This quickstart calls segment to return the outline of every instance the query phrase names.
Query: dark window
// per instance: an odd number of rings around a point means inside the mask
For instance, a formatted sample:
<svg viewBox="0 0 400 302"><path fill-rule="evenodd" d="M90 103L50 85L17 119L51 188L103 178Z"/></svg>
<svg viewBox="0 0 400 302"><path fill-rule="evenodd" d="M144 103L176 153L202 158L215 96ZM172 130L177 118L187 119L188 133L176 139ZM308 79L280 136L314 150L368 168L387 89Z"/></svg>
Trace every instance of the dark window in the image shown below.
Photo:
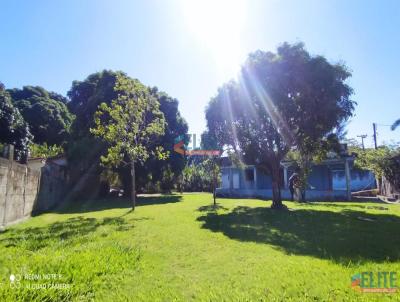
<svg viewBox="0 0 400 302"><path fill-rule="evenodd" d="M254 170L252 169L248 169L246 170L245 171L245 177L246 181L254 181Z"/></svg>

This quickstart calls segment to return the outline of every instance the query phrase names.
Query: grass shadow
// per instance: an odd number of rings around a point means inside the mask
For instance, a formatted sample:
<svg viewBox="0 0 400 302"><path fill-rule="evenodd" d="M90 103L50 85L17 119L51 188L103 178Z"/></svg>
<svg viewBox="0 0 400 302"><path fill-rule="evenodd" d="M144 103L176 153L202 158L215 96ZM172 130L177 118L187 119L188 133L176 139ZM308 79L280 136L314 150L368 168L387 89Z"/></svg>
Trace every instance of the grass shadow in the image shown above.
<svg viewBox="0 0 400 302"><path fill-rule="evenodd" d="M19 229L7 229L0 237L0 244L7 248L12 247L23 247L23 248L31 251L35 251L55 243L66 243L71 244L77 240L81 240L97 230L100 226L112 226L115 231L126 231L132 228L132 224L127 223L122 217L108 217L103 219L87 218L80 216L78 217L74 217L62 222L56 222L45 227L34 227Z"/></svg>
<svg viewBox="0 0 400 302"><path fill-rule="evenodd" d="M203 224L203 228L216 232L220 232L232 239L243 241L270 244L289 254L306 255L324 259L328 259L338 263L345 264L352 262L363 262L371 260L380 262L385 261L398 261L400 257L400 237L397 232L400 226L400 217L394 215L382 214L377 215L351 210L340 212L323 211L304 209L297 209L293 211L275 211L269 208L258 207L254 208L240 206L227 213L218 214L214 212L210 212L198 218Z"/></svg>
<svg viewBox="0 0 400 302"><path fill-rule="evenodd" d="M229 209L217 203L216 205L210 204L212 205L202 206L197 209L199 210L197 211L204 212L210 212L220 210L227 210Z"/></svg>
<svg viewBox="0 0 400 302"><path fill-rule="evenodd" d="M64 205L50 212L65 214L84 213L95 211L99 211L118 208L124 208L128 209L132 207L132 203L129 199L120 197L122 198L102 199L96 199L84 201L74 201ZM150 205L163 204L180 202L183 196L177 195L164 195L162 196L154 196L138 197L136 206L138 207Z"/></svg>

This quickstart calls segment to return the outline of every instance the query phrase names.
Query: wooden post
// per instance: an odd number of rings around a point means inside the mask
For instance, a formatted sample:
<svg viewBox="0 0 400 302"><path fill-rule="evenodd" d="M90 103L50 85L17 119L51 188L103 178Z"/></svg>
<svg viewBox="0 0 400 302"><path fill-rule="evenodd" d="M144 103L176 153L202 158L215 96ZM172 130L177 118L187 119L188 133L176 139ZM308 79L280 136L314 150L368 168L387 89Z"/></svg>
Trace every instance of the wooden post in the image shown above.
<svg viewBox="0 0 400 302"><path fill-rule="evenodd" d="M9 161L13 161L14 159L14 145L10 144L9 146L8 144L8 159Z"/></svg>

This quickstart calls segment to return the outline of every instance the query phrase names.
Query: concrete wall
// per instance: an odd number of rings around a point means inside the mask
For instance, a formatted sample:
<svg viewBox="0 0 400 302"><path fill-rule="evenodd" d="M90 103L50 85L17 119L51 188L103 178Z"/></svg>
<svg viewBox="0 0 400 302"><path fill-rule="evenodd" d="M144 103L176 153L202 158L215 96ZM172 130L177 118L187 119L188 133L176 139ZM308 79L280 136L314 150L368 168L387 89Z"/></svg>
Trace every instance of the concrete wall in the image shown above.
<svg viewBox="0 0 400 302"><path fill-rule="evenodd" d="M48 161L41 169L41 175L40 186L37 200L39 200L32 211L36 214L41 212L46 211L55 207L67 198L67 174L66 167L58 165L52 161Z"/></svg>
<svg viewBox="0 0 400 302"><path fill-rule="evenodd" d="M64 200L66 191L66 174L64 168L53 163L48 163L41 168L36 169L19 163L2 158L0 158L0 226L6 226L15 223L36 213L42 212L53 208Z"/></svg>
<svg viewBox="0 0 400 302"><path fill-rule="evenodd" d="M20 164L6 159L0 158L0 225L8 225L19 221L26 217L30 216L37 202L37 198L40 181L40 172L29 168L25 165Z"/></svg>

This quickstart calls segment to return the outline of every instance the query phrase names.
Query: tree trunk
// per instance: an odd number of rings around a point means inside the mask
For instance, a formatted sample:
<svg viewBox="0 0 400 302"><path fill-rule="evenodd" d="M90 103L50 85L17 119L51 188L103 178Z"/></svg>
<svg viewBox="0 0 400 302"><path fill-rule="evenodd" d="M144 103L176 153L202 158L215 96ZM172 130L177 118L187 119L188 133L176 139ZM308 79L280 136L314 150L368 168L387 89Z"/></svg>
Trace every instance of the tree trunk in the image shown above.
<svg viewBox="0 0 400 302"><path fill-rule="evenodd" d="M285 207L282 203L281 193L280 178L280 169L279 164L277 165L273 165L271 170L272 182L272 196L273 194L272 202L272 206L270 206L274 209L284 209Z"/></svg>
<svg viewBox="0 0 400 302"><path fill-rule="evenodd" d="M375 176L377 177L375 177L376 181L376 182L378 194L381 194L382 192L382 177Z"/></svg>
<svg viewBox="0 0 400 302"><path fill-rule="evenodd" d="M123 192L123 197L128 199L131 197L132 185L131 168L130 164L128 165L127 165L120 167L118 171L120 179L121 179L122 186L124 193Z"/></svg>
<svg viewBox="0 0 400 302"><path fill-rule="evenodd" d="M130 163L131 169L131 180L132 184L131 189L131 196L132 206L132 210L135 210L136 202L136 191L135 174L135 165L134 161L131 161L131 165Z"/></svg>
<svg viewBox="0 0 400 302"><path fill-rule="evenodd" d="M311 160L307 157L302 157L302 158L299 165L300 167L300 174L299 172L300 180L300 198L299 202L306 202L306 192L308 185L308 177L311 171Z"/></svg>

